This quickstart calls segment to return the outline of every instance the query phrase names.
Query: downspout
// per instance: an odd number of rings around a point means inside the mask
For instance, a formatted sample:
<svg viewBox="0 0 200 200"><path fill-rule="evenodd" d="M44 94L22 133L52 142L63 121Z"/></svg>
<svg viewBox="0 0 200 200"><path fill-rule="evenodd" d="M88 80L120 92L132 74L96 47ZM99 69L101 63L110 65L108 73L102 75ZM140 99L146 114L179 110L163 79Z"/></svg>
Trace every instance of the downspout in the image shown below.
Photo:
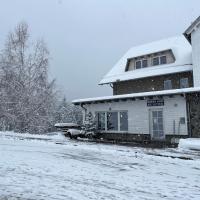
<svg viewBox="0 0 200 200"><path fill-rule="evenodd" d="M81 107L84 111L84 122L86 120L86 116L87 110L84 106L84 104L79 105L81 106Z"/></svg>
<svg viewBox="0 0 200 200"><path fill-rule="evenodd" d="M176 122L177 121L173 120L173 134L175 138L176 130Z"/></svg>
<svg viewBox="0 0 200 200"><path fill-rule="evenodd" d="M189 137L192 137L191 122L190 107L190 103L186 95L186 102L187 116L187 120L188 134Z"/></svg>
<svg viewBox="0 0 200 200"><path fill-rule="evenodd" d="M180 130L181 122L179 118L178 130L178 135L180 135Z"/></svg>

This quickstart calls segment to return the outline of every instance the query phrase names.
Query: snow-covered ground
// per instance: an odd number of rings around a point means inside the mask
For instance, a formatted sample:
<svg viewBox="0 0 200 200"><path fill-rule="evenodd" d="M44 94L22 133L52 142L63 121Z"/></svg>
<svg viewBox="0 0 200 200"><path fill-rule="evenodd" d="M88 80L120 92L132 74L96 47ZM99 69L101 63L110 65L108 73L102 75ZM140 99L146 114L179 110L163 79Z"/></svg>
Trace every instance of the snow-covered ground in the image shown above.
<svg viewBox="0 0 200 200"><path fill-rule="evenodd" d="M66 200L71 199L78 200L99 199L114 200L122 199L126 200L130 199L139 200L143 199L154 200L165 199L172 200L181 199L183 200L200 199L200 152L181 149L173 149L157 150L132 147L98 144L86 142L68 140L59 134L44 136L40 136L25 134L25 135L10 133L0 133L0 199L18 199L23 200L28 199L47 200L51 199Z"/></svg>
<svg viewBox="0 0 200 200"><path fill-rule="evenodd" d="M179 142L179 148L182 149L195 150L200 151L200 138L189 138L185 139L181 139Z"/></svg>

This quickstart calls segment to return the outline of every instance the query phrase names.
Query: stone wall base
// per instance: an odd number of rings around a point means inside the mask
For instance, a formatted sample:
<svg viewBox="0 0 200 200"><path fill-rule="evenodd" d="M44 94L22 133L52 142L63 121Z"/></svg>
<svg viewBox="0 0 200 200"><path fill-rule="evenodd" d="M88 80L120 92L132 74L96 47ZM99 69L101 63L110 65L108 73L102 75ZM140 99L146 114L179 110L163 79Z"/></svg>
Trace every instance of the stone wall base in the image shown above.
<svg viewBox="0 0 200 200"><path fill-rule="evenodd" d="M179 138L188 138L188 136L186 135L166 135L164 140L152 140L150 134L139 134L121 133L98 133L96 139L100 139L108 141L115 143L137 143L145 145L154 144L159 145L157 146L164 145L172 145L177 146Z"/></svg>

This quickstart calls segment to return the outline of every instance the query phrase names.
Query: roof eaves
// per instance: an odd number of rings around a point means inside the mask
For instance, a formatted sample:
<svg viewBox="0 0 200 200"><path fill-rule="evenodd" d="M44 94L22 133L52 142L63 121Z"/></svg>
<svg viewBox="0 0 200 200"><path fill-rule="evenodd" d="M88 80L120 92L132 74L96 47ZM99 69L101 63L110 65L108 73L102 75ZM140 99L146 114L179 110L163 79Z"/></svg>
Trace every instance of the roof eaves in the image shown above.
<svg viewBox="0 0 200 200"><path fill-rule="evenodd" d="M75 105L88 104L100 102L113 101L129 99L132 99L146 97L159 96L163 96L178 95L187 93L200 92L200 87L194 88L196 87L191 87L193 88L174 89L170 90L154 91L148 92L136 93L121 95L108 96L104 97L100 97L85 99L81 99L72 101L73 104Z"/></svg>
<svg viewBox="0 0 200 200"><path fill-rule="evenodd" d="M192 64L186 64L184 65L180 65L174 66L166 65L163 69L162 73L156 73L145 75L144 74L137 77L134 76L134 70L121 74L110 77L106 77L108 78L108 80L105 79L107 78L102 79L98 85L112 84L118 82L128 81L131 80L142 79L152 77L162 76L170 74L175 74L183 72L192 71ZM155 70L155 73L157 70L161 70L163 68L159 68L155 69L155 67L152 67L148 69L149 70ZM181 68L176 68L176 70L174 71L173 67L183 67L180 69ZM133 75L128 78L123 78L126 77L128 75ZM170 68L173 69L172 71L169 70ZM143 74L145 72L144 70ZM113 79L109 80L111 78ZM145 69L147 70L147 68ZM133 74L130 74L131 73Z"/></svg>
<svg viewBox="0 0 200 200"><path fill-rule="evenodd" d="M200 25L200 16L193 22L192 23L188 28L187 28L183 34L190 43L191 43L191 34L196 28L196 27Z"/></svg>

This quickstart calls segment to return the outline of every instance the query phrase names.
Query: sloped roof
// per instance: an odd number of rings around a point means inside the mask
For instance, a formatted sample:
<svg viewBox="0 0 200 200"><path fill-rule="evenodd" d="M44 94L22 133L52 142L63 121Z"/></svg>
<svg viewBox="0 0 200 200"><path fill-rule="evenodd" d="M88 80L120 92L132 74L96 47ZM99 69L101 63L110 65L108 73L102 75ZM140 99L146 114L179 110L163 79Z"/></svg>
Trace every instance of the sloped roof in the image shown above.
<svg viewBox="0 0 200 200"><path fill-rule="evenodd" d="M186 30L183 34L184 34L184 35L191 44L191 34L195 29L197 27L200 25L200 15L196 20L191 23L191 24Z"/></svg>
<svg viewBox="0 0 200 200"><path fill-rule="evenodd" d="M116 64L104 77L100 82L99 85L104 84L111 83L119 81L131 80L141 78L161 75L173 73L175 73L187 71L191 71L192 69L192 51L191 46L184 36L182 34L181 36L169 38L138 46L131 48ZM127 60L127 59L141 56L153 53L167 50L171 49L175 57L175 62L171 64L162 65L158 66L146 67L148 68L139 69L131 71L125 71Z"/></svg>

